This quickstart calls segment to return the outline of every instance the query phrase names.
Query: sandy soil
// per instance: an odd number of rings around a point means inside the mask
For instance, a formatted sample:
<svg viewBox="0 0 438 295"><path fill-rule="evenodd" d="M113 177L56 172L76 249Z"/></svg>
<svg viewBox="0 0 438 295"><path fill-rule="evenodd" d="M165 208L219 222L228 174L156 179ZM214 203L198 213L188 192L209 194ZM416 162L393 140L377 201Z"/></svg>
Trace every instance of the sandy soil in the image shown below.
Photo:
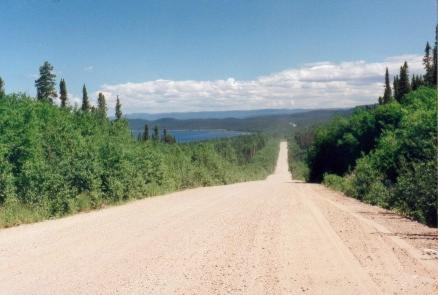
<svg viewBox="0 0 438 295"><path fill-rule="evenodd" d="M282 142L276 172L265 180L231 185L194 189L129 203L125 205L51 221L0 230L0 294L344 294L438 294L438 231L400 217L390 212L363 204L317 185L292 181L287 169L287 144Z"/></svg>

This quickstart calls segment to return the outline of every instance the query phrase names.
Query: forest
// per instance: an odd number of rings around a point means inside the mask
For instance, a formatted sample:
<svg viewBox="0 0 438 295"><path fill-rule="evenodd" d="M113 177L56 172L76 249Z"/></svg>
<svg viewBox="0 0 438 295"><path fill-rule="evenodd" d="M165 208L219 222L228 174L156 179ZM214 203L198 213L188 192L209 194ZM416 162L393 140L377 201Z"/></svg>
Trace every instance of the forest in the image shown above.
<svg viewBox="0 0 438 295"><path fill-rule="evenodd" d="M409 75L409 65L405 62L400 68L399 74L394 76L391 86L388 69L386 69L383 96L378 98L378 104L357 108L351 116L337 117L327 124L293 133L289 139L293 159L290 159L290 169L297 177L314 182L321 182L359 200L386 208L395 210L418 221L431 225L437 225L437 151L437 44L432 48L427 42L423 60L425 75Z"/></svg>
<svg viewBox="0 0 438 295"><path fill-rule="evenodd" d="M51 79L37 79L38 97L34 98L21 94L5 94L3 80L0 95L0 227L32 222L102 207L130 200L193 187L229 183L264 178L274 169L278 148L278 139L255 133L250 135L198 143L176 144L170 135L154 136L161 133L155 129L150 136L145 134L137 139L132 136L127 120L123 119L121 101L117 100L115 121L108 119L105 97L99 94L97 107L92 106L84 85L82 106L76 109L68 104L64 79L60 81L59 104L54 103L56 98L53 85L47 89L47 81L53 82L54 78L45 64L40 70L41 74Z"/></svg>

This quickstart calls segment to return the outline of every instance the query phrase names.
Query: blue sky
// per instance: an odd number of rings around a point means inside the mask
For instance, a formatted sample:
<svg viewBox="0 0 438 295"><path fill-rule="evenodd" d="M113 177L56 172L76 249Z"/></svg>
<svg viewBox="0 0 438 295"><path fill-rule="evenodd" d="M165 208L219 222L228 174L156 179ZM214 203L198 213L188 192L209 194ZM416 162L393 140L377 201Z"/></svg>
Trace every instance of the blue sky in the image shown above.
<svg viewBox="0 0 438 295"><path fill-rule="evenodd" d="M358 76L354 84L369 82L370 91L352 92L356 97L348 97L341 93L343 100L338 100L339 106L347 106L364 103L380 94L374 92L378 86L375 75L383 67L388 65L396 70L398 57L409 55L409 61L419 62L415 55L421 55L426 41L432 40L436 18L435 0L315 0L253 1L226 0L170 1L164 0L148 1L74 0L2 0L0 12L0 35L2 40L0 66L0 74L7 83L7 91L24 91L35 94L33 83L39 67L46 59L53 64L59 77L65 77L73 101L79 97L82 83L86 83L90 92L105 91L111 103L116 94L120 94L127 111L161 111L235 109L273 107L310 107L317 105L330 107L337 106L334 97L324 100L318 84L312 97L306 97L302 92L316 83L303 84L303 79L313 79L307 73L326 73L323 80L328 83L342 82L345 75L371 68L374 76ZM333 71L344 71L332 81L327 81ZM275 90L289 86L290 98L285 90L277 95ZM279 79L286 79L288 83L278 83ZM326 64L308 65L322 62Z"/></svg>

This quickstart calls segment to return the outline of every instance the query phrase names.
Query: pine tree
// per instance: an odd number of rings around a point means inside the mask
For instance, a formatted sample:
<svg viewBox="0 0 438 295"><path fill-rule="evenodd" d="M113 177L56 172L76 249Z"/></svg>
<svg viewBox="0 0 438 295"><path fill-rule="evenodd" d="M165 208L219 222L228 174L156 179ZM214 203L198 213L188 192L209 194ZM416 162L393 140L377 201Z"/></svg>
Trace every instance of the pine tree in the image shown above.
<svg viewBox="0 0 438 295"><path fill-rule="evenodd" d="M425 71L424 78L424 79L428 85L433 85L433 60L430 53L431 49L431 48L428 41L425 48L425 54L423 58L423 63Z"/></svg>
<svg viewBox="0 0 438 295"><path fill-rule="evenodd" d="M83 85L82 94L83 92L82 101L82 105L81 107L82 111L87 112L90 110L90 105L87 90L85 84Z"/></svg>
<svg viewBox="0 0 438 295"><path fill-rule="evenodd" d="M0 97L6 96L5 95L5 84L2 78L0 76Z"/></svg>
<svg viewBox="0 0 438 295"><path fill-rule="evenodd" d="M388 68L386 68L385 77L385 87L384 94L382 99L382 103L385 104L390 102L392 98L392 93L390 84Z"/></svg>
<svg viewBox="0 0 438 295"><path fill-rule="evenodd" d="M53 99L57 97L57 94L55 88L55 81L56 75L52 73L54 69L52 65L46 61L45 61L43 65L39 68L40 76L35 82L35 85L37 89L37 99L41 101L47 101L53 103Z"/></svg>
<svg viewBox="0 0 438 295"><path fill-rule="evenodd" d="M396 76L394 76L393 82L394 98L397 102L398 101L400 100L399 93L399 78L397 74Z"/></svg>
<svg viewBox="0 0 438 295"><path fill-rule="evenodd" d="M398 97L399 97L398 101L401 102L403 98L411 89L409 77L408 65L406 61L405 61L403 65L400 69L400 75L398 89Z"/></svg>
<svg viewBox="0 0 438 295"><path fill-rule="evenodd" d="M97 99L98 106L97 108L100 115L104 118L108 117L107 116L107 108L105 96L100 92L98 95L98 101Z"/></svg>
<svg viewBox="0 0 438 295"><path fill-rule="evenodd" d="M147 124L145 124L144 127L144 131L142 136L142 140L145 141L149 140L149 129Z"/></svg>
<svg viewBox="0 0 438 295"><path fill-rule="evenodd" d="M159 129L157 125L155 125L154 128L153 136L153 140L158 141L159 141L160 138L159 133Z"/></svg>
<svg viewBox="0 0 438 295"><path fill-rule="evenodd" d="M64 108L67 106L67 102L68 96L67 91L66 84L64 79L61 79L59 87L60 87L60 93L61 107Z"/></svg>
<svg viewBox="0 0 438 295"><path fill-rule="evenodd" d="M120 120L122 117L122 115L121 106L122 108L118 95L116 101L115 112L116 120Z"/></svg>

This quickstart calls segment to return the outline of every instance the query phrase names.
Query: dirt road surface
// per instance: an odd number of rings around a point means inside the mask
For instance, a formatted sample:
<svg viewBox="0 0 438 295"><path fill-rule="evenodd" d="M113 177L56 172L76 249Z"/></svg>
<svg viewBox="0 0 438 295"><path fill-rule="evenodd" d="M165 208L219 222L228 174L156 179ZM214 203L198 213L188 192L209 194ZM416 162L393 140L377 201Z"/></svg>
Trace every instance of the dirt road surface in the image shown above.
<svg viewBox="0 0 438 295"><path fill-rule="evenodd" d="M222 186L193 189L129 203L125 205L40 223L0 230L0 294L343 294L438 294L438 231L408 220L390 212L355 201L318 185L292 181L287 168L287 143L281 143L277 167L274 174L265 180Z"/></svg>

